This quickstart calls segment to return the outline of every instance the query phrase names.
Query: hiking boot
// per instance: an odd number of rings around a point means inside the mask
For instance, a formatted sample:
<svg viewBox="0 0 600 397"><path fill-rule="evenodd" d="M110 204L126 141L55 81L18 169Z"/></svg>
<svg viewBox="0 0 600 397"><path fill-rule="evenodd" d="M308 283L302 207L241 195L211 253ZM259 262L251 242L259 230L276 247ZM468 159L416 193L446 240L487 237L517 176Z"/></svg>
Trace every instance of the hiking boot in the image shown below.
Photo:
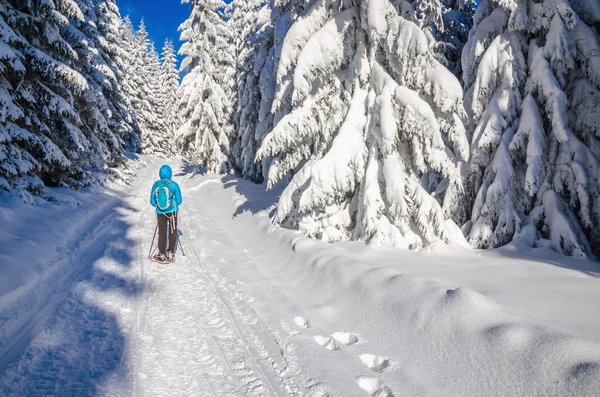
<svg viewBox="0 0 600 397"><path fill-rule="evenodd" d="M167 256L166 256L168 261L173 261L175 258L175 253L171 251L167 251Z"/></svg>
<svg viewBox="0 0 600 397"><path fill-rule="evenodd" d="M159 253L159 254L156 255L152 257L153 260L157 262L163 262L167 261L167 259L165 255Z"/></svg>

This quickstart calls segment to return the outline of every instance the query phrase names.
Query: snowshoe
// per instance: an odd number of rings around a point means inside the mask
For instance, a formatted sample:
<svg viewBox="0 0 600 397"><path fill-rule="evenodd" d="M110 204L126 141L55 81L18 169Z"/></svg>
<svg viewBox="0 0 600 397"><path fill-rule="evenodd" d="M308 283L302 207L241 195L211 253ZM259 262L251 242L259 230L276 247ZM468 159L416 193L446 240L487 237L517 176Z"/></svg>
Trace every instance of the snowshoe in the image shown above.
<svg viewBox="0 0 600 397"><path fill-rule="evenodd" d="M157 263L163 264L167 264L170 263L170 262L165 255L159 254L157 254L150 258L151 261Z"/></svg>

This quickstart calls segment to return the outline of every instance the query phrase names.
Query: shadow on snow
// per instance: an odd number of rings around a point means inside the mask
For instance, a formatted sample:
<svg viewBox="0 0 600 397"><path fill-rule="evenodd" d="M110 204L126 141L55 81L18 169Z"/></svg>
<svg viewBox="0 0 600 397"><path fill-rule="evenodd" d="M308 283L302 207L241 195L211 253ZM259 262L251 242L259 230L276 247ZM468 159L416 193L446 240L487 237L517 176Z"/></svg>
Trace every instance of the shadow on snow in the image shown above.
<svg viewBox="0 0 600 397"><path fill-rule="evenodd" d="M269 214L269 218L273 216L276 209L275 207L281 194L281 189L277 187L266 191L266 184L257 185L249 180L245 180L234 176L224 176L221 180L225 189L235 189L235 191L246 199L241 205L239 205L233 215L233 219L246 212L250 212L251 214L255 215L268 209L272 208Z"/></svg>
<svg viewBox="0 0 600 397"><path fill-rule="evenodd" d="M94 395L100 393L107 380L119 389L130 389L126 350L128 336L122 332L123 324L119 324L116 315L119 309L115 302L115 297L123 303L138 297L146 287L135 281L125 279L121 275L145 259L144 247L138 247L139 242L132 239L129 233L135 225L129 223L128 218L140 209L131 208L119 196L113 195L115 205L102 208L98 214L86 220L78 233L62 247L57 247L52 261L40 252L38 268L48 267L51 271L49 275L43 272L36 274L42 281L21 297L0 308L0 318L13 320L15 326L12 333L0 332L0 396L21 395L33 396L44 395ZM65 226L52 217L50 227L58 229ZM72 210L76 217L87 210L84 205Z"/></svg>
<svg viewBox="0 0 600 397"><path fill-rule="evenodd" d="M517 242L513 242L505 246L491 250L503 256L514 260L531 261L540 262L566 269L574 270L589 276L596 277L600 277L600 262L595 261L588 259L582 259L564 255L547 248L533 248Z"/></svg>
<svg viewBox="0 0 600 397"><path fill-rule="evenodd" d="M176 177L187 176L191 179L199 176L206 175L206 168L200 164L192 164L186 160L182 160L181 165L182 170L178 174L174 175Z"/></svg>

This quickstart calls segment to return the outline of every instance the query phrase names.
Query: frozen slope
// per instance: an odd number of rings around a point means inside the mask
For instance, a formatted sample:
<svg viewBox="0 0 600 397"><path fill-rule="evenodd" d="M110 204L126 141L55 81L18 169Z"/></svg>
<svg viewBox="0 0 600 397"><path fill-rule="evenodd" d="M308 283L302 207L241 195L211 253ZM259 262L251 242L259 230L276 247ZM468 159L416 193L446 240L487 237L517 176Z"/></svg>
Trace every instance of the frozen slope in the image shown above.
<svg viewBox="0 0 600 397"><path fill-rule="evenodd" d="M185 198L181 214L182 243L186 256L167 266L149 263L146 258L155 224L147 193L161 163L151 158L130 188L74 195L81 205L75 207L46 205L30 211L13 202L2 202L0 219L5 227L0 233L0 395L279 396L586 396L600 395L600 269L593 263L517 248L483 252L443 246L433 247L430 252L378 251L357 243L324 244L269 224L268 217L277 192L265 193L262 187L230 177L203 177L175 163L175 173Z"/></svg>

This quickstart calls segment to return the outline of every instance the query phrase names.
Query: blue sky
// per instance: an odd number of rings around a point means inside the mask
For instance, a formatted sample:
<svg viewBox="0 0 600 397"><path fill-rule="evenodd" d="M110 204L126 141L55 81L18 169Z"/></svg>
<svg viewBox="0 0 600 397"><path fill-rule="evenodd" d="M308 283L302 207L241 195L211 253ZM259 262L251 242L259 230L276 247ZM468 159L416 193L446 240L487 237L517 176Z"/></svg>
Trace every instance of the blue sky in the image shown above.
<svg viewBox="0 0 600 397"><path fill-rule="evenodd" d="M150 39L154 42L157 49L160 52L166 38L171 38L177 50L181 44L179 40L180 32L177 30L180 24L188 18L191 2L182 5L180 0L115 0L123 17L129 15L136 29L142 17L144 18Z"/></svg>

